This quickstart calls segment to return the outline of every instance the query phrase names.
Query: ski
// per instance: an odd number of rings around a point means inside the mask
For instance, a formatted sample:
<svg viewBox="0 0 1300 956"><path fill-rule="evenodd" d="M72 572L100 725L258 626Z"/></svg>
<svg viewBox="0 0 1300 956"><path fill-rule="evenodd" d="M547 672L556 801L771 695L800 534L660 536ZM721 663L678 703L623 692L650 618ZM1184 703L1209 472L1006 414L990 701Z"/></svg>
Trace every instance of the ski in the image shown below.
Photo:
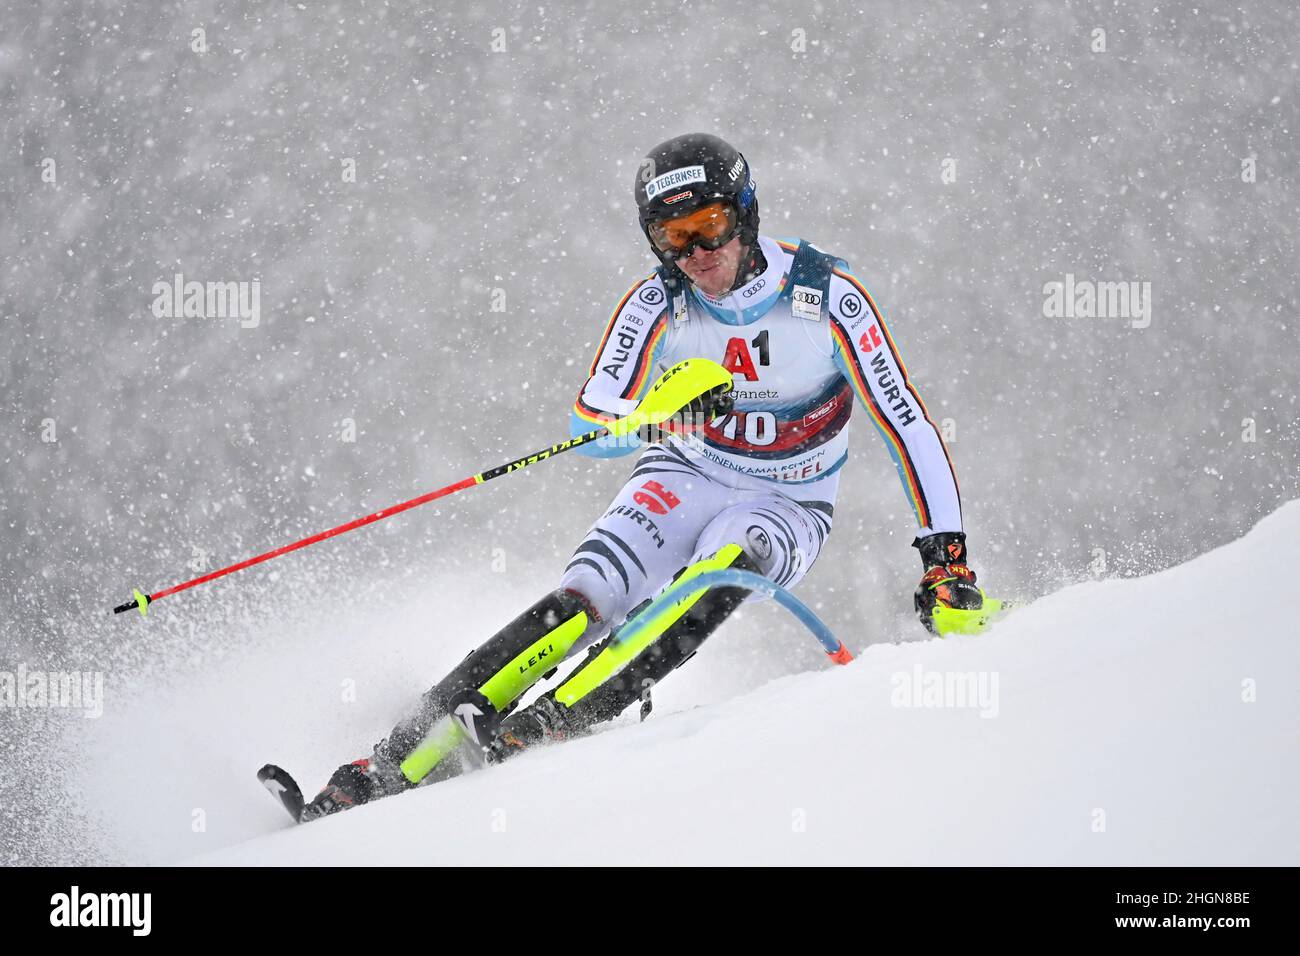
<svg viewBox="0 0 1300 956"><path fill-rule="evenodd" d="M257 772L257 780L276 798L297 824L301 823L304 804L304 799L299 786L288 772L273 764L266 764Z"/></svg>

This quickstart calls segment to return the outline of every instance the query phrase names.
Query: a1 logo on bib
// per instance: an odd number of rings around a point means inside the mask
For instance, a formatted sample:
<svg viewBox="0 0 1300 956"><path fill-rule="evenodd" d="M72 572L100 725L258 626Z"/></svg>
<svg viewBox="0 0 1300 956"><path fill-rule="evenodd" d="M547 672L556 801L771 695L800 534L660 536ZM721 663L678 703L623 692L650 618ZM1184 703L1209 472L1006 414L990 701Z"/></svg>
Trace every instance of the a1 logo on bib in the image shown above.
<svg viewBox="0 0 1300 956"><path fill-rule="evenodd" d="M792 313L797 317L815 321L820 321L823 296L822 290L800 285L795 285L792 295Z"/></svg>

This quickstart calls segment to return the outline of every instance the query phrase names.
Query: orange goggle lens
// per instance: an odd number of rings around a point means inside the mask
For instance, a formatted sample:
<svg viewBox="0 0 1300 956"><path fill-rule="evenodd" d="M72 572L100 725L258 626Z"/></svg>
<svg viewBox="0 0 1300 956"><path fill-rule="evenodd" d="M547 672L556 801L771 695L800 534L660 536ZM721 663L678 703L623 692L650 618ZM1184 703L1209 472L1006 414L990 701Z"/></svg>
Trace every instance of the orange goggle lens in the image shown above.
<svg viewBox="0 0 1300 956"><path fill-rule="evenodd" d="M680 252L695 243L711 250L727 242L735 229L737 220L735 209L730 203L716 202L697 209L680 217L650 223L648 229L651 240L662 252Z"/></svg>

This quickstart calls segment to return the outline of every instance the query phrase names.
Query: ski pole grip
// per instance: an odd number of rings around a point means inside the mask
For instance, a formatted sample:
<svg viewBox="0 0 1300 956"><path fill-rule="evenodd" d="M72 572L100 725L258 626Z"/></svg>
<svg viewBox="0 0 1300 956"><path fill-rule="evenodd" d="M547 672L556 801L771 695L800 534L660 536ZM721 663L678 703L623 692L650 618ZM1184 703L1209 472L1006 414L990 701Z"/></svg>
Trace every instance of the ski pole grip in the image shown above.
<svg viewBox="0 0 1300 956"><path fill-rule="evenodd" d="M706 393L705 397L706 405L706 414L711 420L731 413L734 407L734 400L731 387L723 386Z"/></svg>
<svg viewBox="0 0 1300 956"><path fill-rule="evenodd" d="M118 606L113 609L113 614L119 614L130 610L134 608L139 610L142 616L147 615L147 608L152 599L152 597L136 589L133 593L133 599Z"/></svg>

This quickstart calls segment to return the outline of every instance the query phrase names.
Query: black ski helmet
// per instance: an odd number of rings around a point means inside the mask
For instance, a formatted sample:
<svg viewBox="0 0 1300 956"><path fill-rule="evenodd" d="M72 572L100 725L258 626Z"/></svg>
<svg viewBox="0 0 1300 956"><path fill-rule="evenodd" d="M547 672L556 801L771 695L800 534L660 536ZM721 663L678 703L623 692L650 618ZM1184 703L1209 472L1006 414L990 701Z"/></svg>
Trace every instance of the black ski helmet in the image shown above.
<svg viewBox="0 0 1300 956"><path fill-rule="evenodd" d="M749 165L740 152L720 138L706 133L692 133L674 137L654 147L639 164L634 185L634 195L638 207L640 225L654 253L671 274L677 269L673 256L660 250L650 238L649 223L675 217L718 200L729 202L737 212L737 232L743 244L751 247L757 242L759 215L754 183Z"/></svg>

